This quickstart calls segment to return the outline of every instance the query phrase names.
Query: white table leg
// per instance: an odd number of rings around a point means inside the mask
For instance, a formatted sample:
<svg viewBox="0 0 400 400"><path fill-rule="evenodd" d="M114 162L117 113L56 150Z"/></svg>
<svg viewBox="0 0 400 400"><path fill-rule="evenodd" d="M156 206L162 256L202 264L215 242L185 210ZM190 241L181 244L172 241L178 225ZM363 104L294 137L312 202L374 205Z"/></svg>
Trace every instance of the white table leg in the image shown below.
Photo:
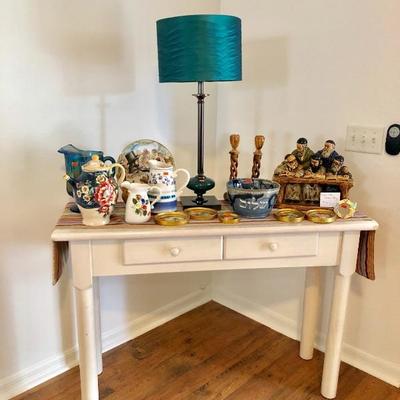
<svg viewBox="0 0 400 400"><path fill-rule="evenodd" d="M101 325L101 321L100 298L100 286L99 277L94 277L93 280L94 302L95 327L96 339L96 344L97 366L97 374L99 375L103 372L102 353Z"/></svg>
<svg viewBox="0 0 400 400"><path fill-rule="evenodd" d="M357 256L359 236L359 232L344 232L341 255L341 261L335 276L334 289L332 299L328 334L326 344L326 348L323 372L321 388L321 393L325 398L332 399L336 397L341 358L341 351L346 314L351 277L355 270Z"/></svg>
<svg viewBox="0 0 400 400"><path fill-rule="evenodd" d="M320 267L310 267L306 269L305 290L304 294L303 315L303 320L300 347L300 357L306 360L312 359L313 355L314 345L316 333L316 328L318 320L320 304Z"/></svg>
<svg viewBox="0 0 400 400"><path fill-rule="evenodd" d="M98 371L96 349L95 319L92 274L91 241L80 241L78 242L70 242L70 247L71 261L73 273L73 282L75 290L76 300L76 312L79 350L79 357L81 385L81 400L98 400L99 396L97 372Z"/></svg>
<svg viewBox="0 0 400 400"><path fill-rule="evenodd" d="M97 400L99 397L97 375L97 365L94 316L93 299L93 288L81 289L75 288L76 299L78 340L79 348L79 360L81 384L81 396L82 400Z"/></svg>
<svg viewBox="0 0 400 400"><path fill-rule="evenodd" d="M331 314L327 341L322 380L321 393L325 398L332 399L336 397L337 386L339 374L341 358L341 350L343 334L345 323L345 319L351 276L342 276L338 273L335 278L335 285L331 310Z"/></svg>

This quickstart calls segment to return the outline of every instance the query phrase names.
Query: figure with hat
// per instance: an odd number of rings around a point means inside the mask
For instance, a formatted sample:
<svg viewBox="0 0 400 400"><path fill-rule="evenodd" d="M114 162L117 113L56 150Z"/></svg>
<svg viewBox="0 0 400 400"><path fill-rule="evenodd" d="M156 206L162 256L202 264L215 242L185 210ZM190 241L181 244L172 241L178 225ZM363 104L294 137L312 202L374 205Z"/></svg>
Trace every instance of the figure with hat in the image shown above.
<svg viewBox="0 0 400 400"><path fill-rule="evenodd" d="M343 165L344 161L344 157L340 155L337 155L333 160L330 168L327 172L326 178L329 179L335 179L337 176L339 171Z"/></svg>
<svg viewBox="0 0 400 400"><path fill-rule="evenodd" d="M325 178L326 170L324 166L322 164L322 160L320 154L317 153L313 154L310 160L310 166L305 172L304 178L316 178L323 179Z"/></svg>
<svg viewBox="0 0 400 400"><path fill-rule="evenodd" d="M311 157L314 153L308 146L308 142L306 138L301 137L297 141L296 145L296 149L290 153L295 156L300 166L305 170L310 166L310 161Z"/></svg>
<svg viewBox="0 0 400 400"><path fill-rule="evenodd" d="M339 155L335 150L336 143L332 140L326 140L323 149L318 151L316 154L319 154L321 157L322 164L327 171L329 171L332 165L333 161Z"/></svg>
<svg viewBox="0 0 400 400"><path fill-rule="evenodd" d="M300 178L304 175L304 171L296 158L293 154L286 154L284 161L274 170L274 175L292 177ZM292 202L301 202L301 185L297 183L294 184L287 184L284 197L285 201Z"/></svg>
<svg viewBox="0 0 400 400"><path fill-rule="evenodd" d="M349 169L346 165L343 165L338 172L337 177L338 179L343 180L352 180L352 175Z"/></svg>
<svg viewBox="0 0 400 400"><path fill-rule="evenodd" d="M352 175L349 170L347 166L343 165L344 163L344 157L340 155L338 155L333 161L333 162L330 169L327 174L326 178L329 179L334 179L347 180L352 179Z"/></svg>
<svg viewBox="0 0 400 400"><path fill-rule="evenodd" d="M274 175L282 176L301 177L304 175L304 171L294 155L292 154L287 154L285 157L284 161L280 164L278 166L274 171Z"/></svg>

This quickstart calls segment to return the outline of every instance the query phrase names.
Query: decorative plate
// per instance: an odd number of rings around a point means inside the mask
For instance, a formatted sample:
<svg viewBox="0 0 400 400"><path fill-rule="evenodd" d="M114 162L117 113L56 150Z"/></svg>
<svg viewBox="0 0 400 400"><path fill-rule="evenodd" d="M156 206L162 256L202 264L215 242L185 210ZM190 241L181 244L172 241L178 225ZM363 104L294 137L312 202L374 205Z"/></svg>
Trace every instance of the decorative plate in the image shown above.
<svg viewBox="0 0 400 400"><path fill-rule="evenodd" d="M314 209L307 211L306 214L307 219L311 221L311 222L323 224L334 222L337 218L335 213L333 210L327 209Z"/></svg>
<svg viewBox="0 0 400 400"><path fill-rule="evenodd" d="M304 213L298 210L290 208L282 208L284 209L279 209L273 213L274 217L278 220L283 222L296 223L303 221L305 217Z"/></svg>
<svg viewBox="0 0 400 400"><path fill-rule="evenodd" d="M138 183L148 183L149 164L148 163L149 160L156 160L161 161L171 166L175 167L175 163L171 152L162 144L153 140L147 139L142 139L131 143L125 147L118 158L118 162L124 166L126 173L126 181Z"/></svg>
<svg viewBox="0 0 400 400"><path fill-rule="evenodd" d="M154 218L155 222L160 225L169 226L176 226L183 225L187 223L189 219L189 217L185 212L179 211L174 211L170 212L164 212L157 214Z"/></svg>
<svg viewBox="0 0 400 400"><path fill-rule="evenodd" d="M217 211L213 209L202 207L192 207L184 210L184 212L188 214L191 219L196 220L210 220L214 219L217 215Z"/></svg>

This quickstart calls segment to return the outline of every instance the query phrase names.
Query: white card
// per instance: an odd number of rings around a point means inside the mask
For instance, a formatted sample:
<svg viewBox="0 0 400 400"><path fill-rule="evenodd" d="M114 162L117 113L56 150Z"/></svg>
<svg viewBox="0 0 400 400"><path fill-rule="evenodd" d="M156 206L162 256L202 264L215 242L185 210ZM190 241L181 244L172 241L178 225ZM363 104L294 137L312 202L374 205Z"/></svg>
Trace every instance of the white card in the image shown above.
<svg viewBox="0 0 400 400"><path fill-rule="evenodd" d="M339 192L321 192L320 195L320 207L335 207L338 203L340 201L340 197L341 193Z"/></svg>

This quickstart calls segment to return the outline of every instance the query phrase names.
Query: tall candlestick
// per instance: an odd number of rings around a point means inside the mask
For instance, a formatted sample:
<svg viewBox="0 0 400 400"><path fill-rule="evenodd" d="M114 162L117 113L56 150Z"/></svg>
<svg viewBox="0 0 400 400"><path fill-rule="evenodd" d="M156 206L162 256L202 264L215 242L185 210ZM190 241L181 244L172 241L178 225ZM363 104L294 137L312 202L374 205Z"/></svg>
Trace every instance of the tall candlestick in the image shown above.
<svg viewBox="0 0 400 400"><path fill-rule="evenodd" d="M255 145L256 149L253 156L252 178L259 178L260 174L261 162L262 154L261 150L264 144L265 139L264 135L256 135L255 138Z"/></svg>
<svg viewBox="0 0 400 400"><path fill-rule="evenodd" d="M230 155L230 174L229 178L230 180L235 179L237 178L238 168L238 162L239 152L237 149L239 145L240 141L240 135L237 133L230 135L230 143L232 147L232 148L229 153Z"/></svg>

